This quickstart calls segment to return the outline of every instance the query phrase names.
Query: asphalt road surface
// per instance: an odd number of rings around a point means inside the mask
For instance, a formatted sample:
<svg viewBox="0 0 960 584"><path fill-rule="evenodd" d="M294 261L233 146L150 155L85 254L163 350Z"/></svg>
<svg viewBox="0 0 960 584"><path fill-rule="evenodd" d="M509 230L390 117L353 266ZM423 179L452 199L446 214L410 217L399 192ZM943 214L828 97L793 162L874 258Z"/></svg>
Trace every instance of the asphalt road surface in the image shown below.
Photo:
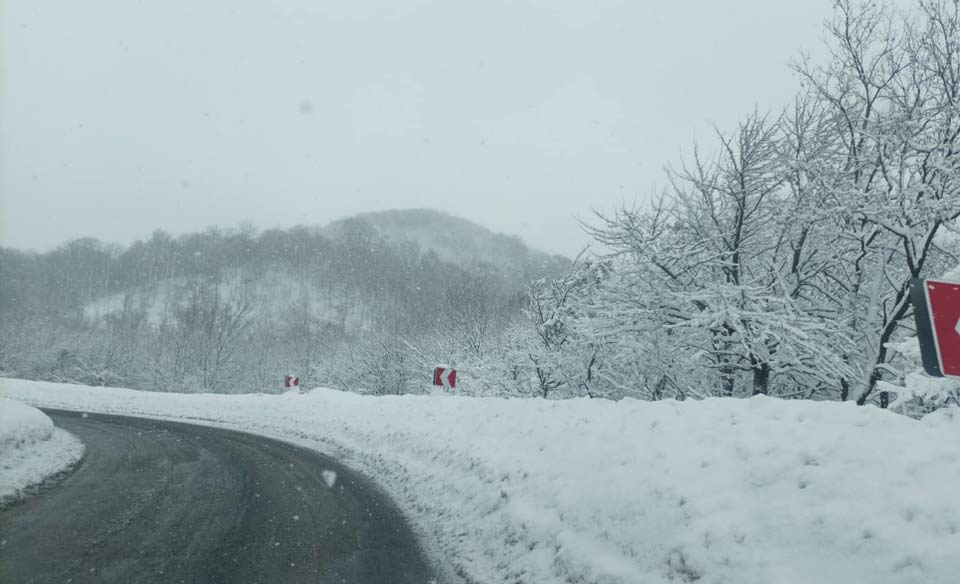
<svg viewBox="0 0 960 584"><path fill-rule="evenodd" d="M87 446L83 462L62 482L29 500L0 512L0 583L134 583L138 582L235 583L429 583L435 577L397 508L369 481L321 454L252 435L193 425L126 417L47 411L57 425L77 435ZM333 488L328 487L329 471L337 473Z"/></svg>

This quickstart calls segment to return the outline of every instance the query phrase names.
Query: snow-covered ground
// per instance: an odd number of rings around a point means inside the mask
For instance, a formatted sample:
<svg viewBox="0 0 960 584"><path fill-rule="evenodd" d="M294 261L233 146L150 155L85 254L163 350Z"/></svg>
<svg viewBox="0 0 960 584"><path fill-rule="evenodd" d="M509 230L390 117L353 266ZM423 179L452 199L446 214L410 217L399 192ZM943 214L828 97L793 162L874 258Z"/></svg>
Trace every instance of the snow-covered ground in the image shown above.
<svg viewBox="0 0 960 584"><path fill-rule="evenodd" d="M46 479L64 470L81 458L84 449L82 443L66 431L55 427L50 418L40 411L21 402L0 397L0 507L15 500Z"/></svg>
<svg viewBox="0 0 960 584"><path fill-rule="evenodd" d="M953 584L960 570L960 412L945 410L918 421L871 407L765 398L673 402L579 400L559 401L432 396L370 397L320 389L305 395L197 395L167 394L0 379L0 394L36 405L190 420L248 430L316 448L375 478L409 515L429 551L467 579L478 582L568 583L883 584Z"/></svg>

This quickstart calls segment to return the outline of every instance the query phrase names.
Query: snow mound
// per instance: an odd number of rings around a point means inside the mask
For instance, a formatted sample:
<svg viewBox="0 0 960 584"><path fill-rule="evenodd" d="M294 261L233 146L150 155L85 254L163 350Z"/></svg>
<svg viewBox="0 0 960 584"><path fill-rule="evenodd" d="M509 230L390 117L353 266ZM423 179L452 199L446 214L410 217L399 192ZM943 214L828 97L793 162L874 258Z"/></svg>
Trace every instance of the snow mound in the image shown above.
<svg viewBox="0 0 960 584"><path fill-rule="evenodd" d="M15 400L0 398L0 507L18 499L34 487L78 461L84 452L82 443L66 431L56 428L51 419L37 409Z"/></svg>
<svg viewBox="0 0 960 584"><path fill-rule="evenodd" d="M250 431L318 449L373 477L407 513L431 554L468 582L708 584L949 584L960 571L960 413L946 410L919 421L869 406L763 398L649 402L580 399L560 401L429 396L373 397L320 389L301 396L164 394L0 379L0 393L37 404L105 412L181 419Z"/></svg>

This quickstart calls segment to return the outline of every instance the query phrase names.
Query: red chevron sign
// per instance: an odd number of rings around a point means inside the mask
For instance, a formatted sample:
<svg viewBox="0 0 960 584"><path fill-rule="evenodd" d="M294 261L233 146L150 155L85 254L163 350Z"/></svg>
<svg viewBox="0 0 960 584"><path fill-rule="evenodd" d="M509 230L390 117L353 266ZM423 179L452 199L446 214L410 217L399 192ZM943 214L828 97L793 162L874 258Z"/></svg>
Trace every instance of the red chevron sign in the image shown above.
<svg viewBox="0 0 960 584"><path fill-rule="evenodd" d="M457 370L446 366L436 366L434 373L433 384L436 386L441 386L447 389L451 389L456 388L457 376Z"/></svg>
<svg viewBox="0 0 960 584"><path fill-rule="evenodd" d="M920 342L923 365L928 374L939 377L960 377L960 283L931 280L915 280L912 285L911 298L914 305L918 337Z"/></svg>

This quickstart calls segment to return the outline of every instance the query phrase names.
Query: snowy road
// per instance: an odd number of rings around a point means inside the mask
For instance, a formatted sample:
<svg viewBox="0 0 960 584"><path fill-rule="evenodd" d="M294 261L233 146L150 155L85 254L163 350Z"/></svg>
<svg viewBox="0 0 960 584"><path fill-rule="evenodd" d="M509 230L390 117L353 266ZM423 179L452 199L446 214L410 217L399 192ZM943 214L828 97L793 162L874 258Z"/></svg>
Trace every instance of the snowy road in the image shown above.
<svg viewBox="0 0 960 584"><path fill-rule="evenodd" d="M54 488L0 514L0 582L356 582L427 583L432 576L412 534L395 506L370 482L320 454L260 437L201 426L116 416L47 411L57 425L75 434L87 445L86 456L76 472Z"/></svg>

